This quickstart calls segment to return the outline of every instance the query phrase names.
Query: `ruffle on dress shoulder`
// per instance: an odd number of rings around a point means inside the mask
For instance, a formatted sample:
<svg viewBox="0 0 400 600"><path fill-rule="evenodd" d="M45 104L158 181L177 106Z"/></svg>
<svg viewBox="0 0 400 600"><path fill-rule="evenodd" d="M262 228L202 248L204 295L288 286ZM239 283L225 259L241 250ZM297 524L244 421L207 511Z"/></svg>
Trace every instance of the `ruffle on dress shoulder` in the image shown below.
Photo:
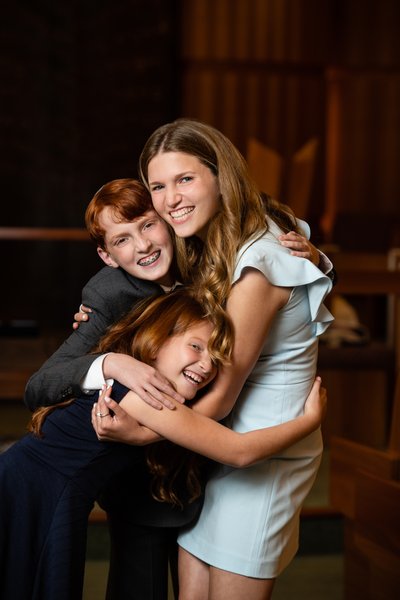
<svg viewBox="0 0 400 600"><path fill-rule="evenodd" d="M321 335L335 319L323 303L326 297L332 288L332 280L324 274L308 259L292 256L289 250L280 245L273 233L269 232L257 238L246 243L239 252L238 259L234 274L233 283L239 279L243 270L247 267L255 268L262 272L273 285L293 288L299 286L307 286L310 312L312 321L315 325L315 332L317 336Z"/></svg>

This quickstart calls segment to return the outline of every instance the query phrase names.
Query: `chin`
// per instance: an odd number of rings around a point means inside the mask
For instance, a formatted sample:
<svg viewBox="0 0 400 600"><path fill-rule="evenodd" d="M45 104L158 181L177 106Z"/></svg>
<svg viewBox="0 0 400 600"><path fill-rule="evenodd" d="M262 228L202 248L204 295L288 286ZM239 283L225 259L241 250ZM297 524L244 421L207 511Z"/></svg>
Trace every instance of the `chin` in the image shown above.
<svg viewBox="0 0 400 600"><path fill-rule="evenodd" d="M184 397L186 401L190 401L194 399L195 398L198 391L197 389L195 390L189 390L185 389L187 390L182 390L178 392Z"/></svg>
<svg viewBox="0 0 400 600"><path fill-rule="evenodd" d="M197 228L192 225L194 224L184 223L172 223L171 226L173 227L174 231L178 237L184 238L189 237L195 235Z"/></svg>

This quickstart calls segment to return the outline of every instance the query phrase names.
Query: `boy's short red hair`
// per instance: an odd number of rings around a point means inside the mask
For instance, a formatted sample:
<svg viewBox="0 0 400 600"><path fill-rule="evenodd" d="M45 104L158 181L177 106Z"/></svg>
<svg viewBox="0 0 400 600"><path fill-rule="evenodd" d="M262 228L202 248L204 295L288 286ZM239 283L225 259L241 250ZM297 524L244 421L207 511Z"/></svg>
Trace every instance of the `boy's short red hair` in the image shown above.
<svg viewBox="0 0 400 600"><path fill-rule="evenodd" d="M113 216L117 222L130 222L141 216L146 212L153 209L151 197L145 186L137 180L125 178L111 181L102 186L95 194L87 207L85 215L85 221L87 229L92 240L101 248L105 251L105 232L100 226L99 222L101 214L106 207L110 207L113 212Z"/></svg>

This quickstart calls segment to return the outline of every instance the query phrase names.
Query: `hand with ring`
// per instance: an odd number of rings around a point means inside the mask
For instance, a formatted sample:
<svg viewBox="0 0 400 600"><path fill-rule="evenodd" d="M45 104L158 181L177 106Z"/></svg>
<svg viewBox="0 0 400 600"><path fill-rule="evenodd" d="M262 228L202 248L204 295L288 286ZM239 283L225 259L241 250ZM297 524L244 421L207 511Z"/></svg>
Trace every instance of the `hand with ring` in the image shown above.
<svg viewBox="0 0 400 600"><path fill-rule="evenodd" d="M91 421L96 433L97 437L100 441L114 441L134 445L145 445L157 441L161 439L159 435L153 431L143 426L132 416L110 397L111 391L111 386L104 386L100 392L98 401L93 406L91 416Z"/></svg>
<svg viewBox="0 0 400 600"><path fill-rule="evenodd" d="M103 414L100 412L96 412L96 416L102 418L106 417L107 416L111 413L108 412Z"/></svg>
<svg viewBox="0 0 400 600"><path fill-rule="evenodd" d="M103 385L102 389L99 392L99 397L98 402L93 404L91 415L91 421L96 433L99 440L101 436L99 430L101 427L102 418L103 419L106 417L112 417L109 408L106 403L106 398L111 392L111 386Z"/></svg>

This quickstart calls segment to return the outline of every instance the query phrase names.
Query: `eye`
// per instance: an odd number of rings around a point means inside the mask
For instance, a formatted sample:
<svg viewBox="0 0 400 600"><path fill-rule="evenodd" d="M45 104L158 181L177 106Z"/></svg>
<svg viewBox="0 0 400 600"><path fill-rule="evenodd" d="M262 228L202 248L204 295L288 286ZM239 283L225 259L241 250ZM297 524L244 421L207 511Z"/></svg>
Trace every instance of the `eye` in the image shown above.
<svg viewBox="0 0 400 600"><path fill-rule="evenodd" d="M155 221L148 221L143 224L143 230L147 230L154 226L155 225Z"/></svg>
<svg viewBox="0 0 400 600"><path fill-rule="evenodd" d="M162 190L164 186L161 184L153 184L155 185L151 185L150 188L151 192L156 192Z"/></svg>
<svg viewBox="0 0 400 600"><path fill-rule="evenodd" d="M194 342L193 342L190 344L191 346L195 351L200 353L203 350L201 346L198 344Z"/></svg>
<svg viewBox="0 0 400 600"><path fill-rule="evenodd" d="M193 180L194 179L193 176L186 175L186 176L181 177L179 181L181 183L187 183Z"/></svg>
<svg viewBox="0 0 400 600"><path fill-rule="evenodd" d="M121 237L123 238L119 238L114 242L114 246L118 246L117 247L122 245L126 242L128 238L126 237Z"/></svg>

